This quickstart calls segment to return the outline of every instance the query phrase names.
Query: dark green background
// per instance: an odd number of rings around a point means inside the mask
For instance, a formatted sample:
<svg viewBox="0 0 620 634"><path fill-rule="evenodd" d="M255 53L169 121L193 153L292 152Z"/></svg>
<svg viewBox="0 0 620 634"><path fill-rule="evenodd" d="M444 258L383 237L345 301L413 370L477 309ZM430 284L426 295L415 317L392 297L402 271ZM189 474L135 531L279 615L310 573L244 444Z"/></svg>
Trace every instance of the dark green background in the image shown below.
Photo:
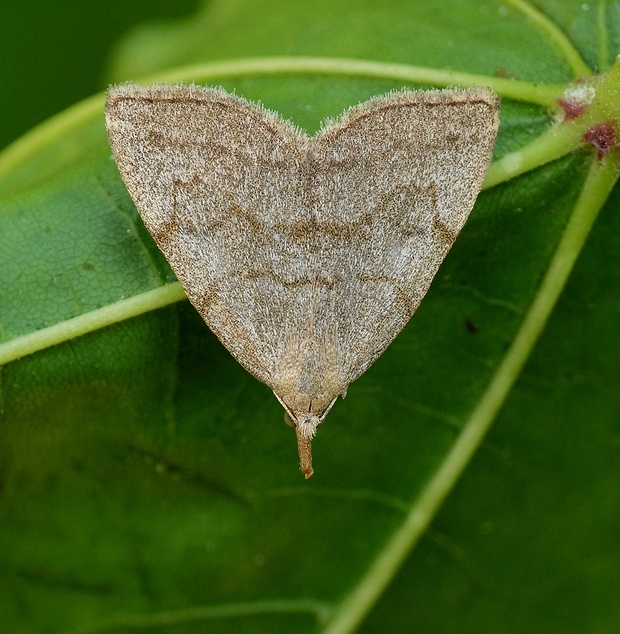
<svg viewBox="0 0 620 634"><path fill-rule="evenodd" d="M107 55L112 44L131 27L145 20L171 19L191 14L199 5L198 0L151 0L147 2L115 0L43 0L32 2L17 0L1 0L0 7L0 91L2 97L2 115L0 119L0 149L35 125L76 102L105 88L104 74Z"/></svg>

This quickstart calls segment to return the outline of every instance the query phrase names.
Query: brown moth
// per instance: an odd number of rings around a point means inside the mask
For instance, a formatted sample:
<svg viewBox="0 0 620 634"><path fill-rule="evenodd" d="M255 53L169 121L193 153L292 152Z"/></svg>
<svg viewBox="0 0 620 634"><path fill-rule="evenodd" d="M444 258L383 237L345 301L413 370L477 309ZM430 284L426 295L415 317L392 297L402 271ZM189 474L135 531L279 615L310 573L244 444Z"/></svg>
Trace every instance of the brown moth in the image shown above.
<svg viewBox="0 0 620 634"><path fill-rule="evenodd" d="M472 209L491 157L498 127L499 99L483 88L392 92L347 110L337 121L330 121L313 137L266 109L219 89L189 85L155 85L148 88L126 84L110 88L106 106L108 136L121 176L145 224L172 267L196 310L240 364L274 391L297 435L301 468L306 477L312 476L311 439L338 397L344 397L350 383L360 376L380 355L413 315Z"/></svg>

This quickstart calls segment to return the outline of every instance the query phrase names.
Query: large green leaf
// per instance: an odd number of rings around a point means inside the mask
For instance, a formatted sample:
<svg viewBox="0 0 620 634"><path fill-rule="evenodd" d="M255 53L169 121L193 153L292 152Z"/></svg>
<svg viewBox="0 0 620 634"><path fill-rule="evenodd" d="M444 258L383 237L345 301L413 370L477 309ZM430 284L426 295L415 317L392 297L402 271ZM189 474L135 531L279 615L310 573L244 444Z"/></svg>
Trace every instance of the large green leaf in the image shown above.
<svg viewBox="0 0 620 634"><path fill-rule="evenodd" d="M609 70L619 46L619 5L545 0L541 12L520 1L291 2L218 0L192 21L174 28L146 27L119 47L109 73L117 81L191 62L160 77L221 84L282 113L310 131L351 104L402 85L489 84L504 97L496 160L471 217L415 317L388 350L333 409L314 442L316 476L306 483L298 470L295 440L273 395L235 363L185 301L167 265L143 227L119 177L105 137L101 94L58 116L0 155L0 388L0 622L9 632L326 632L615 632L620 621L620 468L617 460L620 412L619 316L620 282L618 148L601 155L579 141L586 130L601 121L619 125L619 66L581 86L597 92L585 115L561 124L556 100L571 79Z"/></svg>

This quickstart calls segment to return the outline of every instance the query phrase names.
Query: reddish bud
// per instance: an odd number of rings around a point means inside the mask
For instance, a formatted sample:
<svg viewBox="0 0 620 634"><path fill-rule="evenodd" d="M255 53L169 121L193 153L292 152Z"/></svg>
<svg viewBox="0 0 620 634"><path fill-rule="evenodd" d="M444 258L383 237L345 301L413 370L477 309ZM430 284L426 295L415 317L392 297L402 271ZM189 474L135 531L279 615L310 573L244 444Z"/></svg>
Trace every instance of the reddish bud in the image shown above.
<svg viewBox="0 0 620 634"><path fill-rule="evenodd" d="M617 132L615 124L611 121L605 121L594 125L589 128L583 136L583 140L593 144L597 149L597 158L600 160L610 152L616 144Z"/></svg>

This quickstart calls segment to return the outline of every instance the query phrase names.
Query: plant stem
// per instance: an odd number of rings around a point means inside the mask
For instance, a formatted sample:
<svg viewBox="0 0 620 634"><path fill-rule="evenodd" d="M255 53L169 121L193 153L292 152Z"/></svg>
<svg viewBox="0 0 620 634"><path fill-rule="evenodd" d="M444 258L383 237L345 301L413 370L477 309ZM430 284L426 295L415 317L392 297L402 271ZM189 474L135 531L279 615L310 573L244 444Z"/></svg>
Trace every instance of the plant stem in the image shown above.
<svg viewBox="0 0 620 634"><path fill-rule="evenodd" d="M545 326L584 245L592 225L618 178L618 169L612 156L601 162L594 160L572 214L539 289L517 332L512 344L489 384L478 405L471 414L452 448L423 491L413 503L403 523L388 542L349 595L343 600L324 630L322 634L353 634L391 582L412 549L422 536L476 452L508 396Z"/></svg>

